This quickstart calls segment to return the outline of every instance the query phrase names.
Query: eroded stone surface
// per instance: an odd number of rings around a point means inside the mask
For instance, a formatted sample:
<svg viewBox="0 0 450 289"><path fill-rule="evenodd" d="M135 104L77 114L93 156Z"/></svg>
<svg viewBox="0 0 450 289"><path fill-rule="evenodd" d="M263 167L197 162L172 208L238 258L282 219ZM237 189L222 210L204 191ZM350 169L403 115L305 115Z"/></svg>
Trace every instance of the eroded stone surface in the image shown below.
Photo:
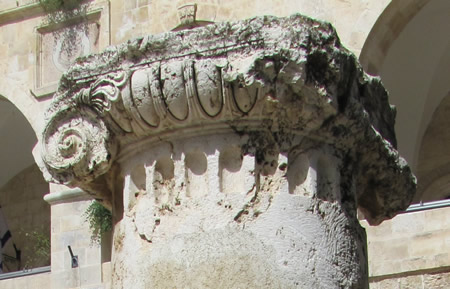
<svg viewBox="0 0 450 289"><path fill-rule="evenodd" d="M148 149L122 162L125 178L125 212L115 231L114 278L117 288L175 287L254 288L353 288L367 288L365 235L356 218L356 206L352 190L342 189L338 184L350 182L338 172L344 169L339 153L329 146L320 144L304 137L297 137L292 140L299 145L288 153L266 137L266 144L255 148L255 142L246 135L241 136L231 133L209 136L195 137L153 145ZM136 173L142 169L145 173L144 190L139 190L141 180ZM141 264L141 268L137 271L132 264ZM302 165L294 165L301 160Z"/></svg>
<svg viewBox="0 0 450 289"><path fill-rule="evenodd" d="M387 94L378 80L364 75L354 56L342 47L334 31L329 25L299 16L283 19L261 17L242 22L218 24L194 30L163 34L135 40L80 61L63 78L48 116L50 123L62 119L58 115L94 109L122 147L141 137L160 135L172 129L182 129L186 132L198 133L198 125L214 124L217 129L230 128L243 132L249 127L264 127L275 135L298 134L311 134L349 153L350 162L356 163L355 173L359 172L358 200L369 221L376 224L406 207L414 188L413 179L407 166L395 151L395 137L393 132L394 114L387 101ZM54 172L47 162L48 179L74 185L84 185L86 176L72 172L61 174L58 169ZM90 169L90 175L96 176L107 171L102 164L100 169ZM97 163L111 163L112 152L107 158L101 157ZM50 136L45 135L43 140L47 142ZM125 86L120 82L126 78Z"/></svg>
<svg viewBox="0 0 450 289"><path fill-rule="evenodd" d="M203 287L218 284L215 288L295 288L367 288L365 235L356 218L356 207L361 208L370 224L377 224L407 207L414 193L415 181L407 165L395 150L394 111L389 105L386 92L378 79L365 75L352 54L342 47L331 25L297 15L287 18L261 17L240 22L216 24L193 30L157 35L135 40L81 60L65 74L47 116L48 124L42 138L44 161L43 171L48 180L81 187L107 203L111 202L116 220L113 255L114 287L121 288ZM137 271L135 264L143 265Z"/></svg>

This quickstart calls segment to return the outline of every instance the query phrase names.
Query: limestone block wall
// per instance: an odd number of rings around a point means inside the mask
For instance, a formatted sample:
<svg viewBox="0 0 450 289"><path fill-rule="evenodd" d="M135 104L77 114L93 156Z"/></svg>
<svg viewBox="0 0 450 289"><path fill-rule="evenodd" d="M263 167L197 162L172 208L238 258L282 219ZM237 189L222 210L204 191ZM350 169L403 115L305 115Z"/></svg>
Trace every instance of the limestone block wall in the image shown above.
<svg viewBox="0 0 450 289"><path fill-rule="evenodd" d="M368 240L369 270L371 282L371 288L395 289L402 288L448 288L450 281L450 222L448 218L450 208L447 207L398 215L394 219L387 221L376 227L370 227L365 224Z"/></svg>
<svg viewBox="0 0 450 289"><path fill-rule="evenodd" d="M15 278L11 279L1 280L0 283L0 288L5 289L47 289L49 288L51 272L47 272L49 273L44 273L28 276Z"/></svg>
<svg viewBox="0 0 450 289"><path fill-rule="evenodd" d="M378 281L373 281L370 285L370 289L401 289L405 288L418 289L442 289L449 288L450 284L450 275L447 271L443 273L438 273L422 274L410 276L407 276L389 279L385 279Z"/></svg>
<svg viewBox="0 0 450 289"><path fill-rule="evenodd" d="M91 2L87 16L90 29L86 35L79 31L76 42L79 46L72 44L74 53L69 56L61 50L61 33L74 23L67 23L61 26L55 25L47 25L44 12L37 1L24 0L22 1L6 1L0 2L0 57L5 60L0 63L0 75L4 76L0 79L0 94L12 102L24 115L34 130L38 131L43 122L43 113L48 101L55 90L57 82L64 69L78 57L103 50L110 44L109 29L109 1L101 0Z"/></svg>
<svg viewBox="0 0 450 289"><path fill-rule="evenodd" d="M390 1L389 0L371 1L350 0L352 1L324 0L319 2L307 0L276 0L249 1L233 0L228 1L210 0L191 1L185 0L168 1L162 0L132 0L128 1L111 1L111 33L112 44L119 44L133 38L150 34L156 34L169 31L180 25L180 16L183 12L183 5L196 3L197 7L196 19L200 21L219 22L240 20L256 16L268 15L279 16L288 16L294 13L300 13L321 20L330 22L335 26L342 41L355 54L359 55L367 36L378 17ZM343 15L352 15L352 17L343 17Z"/></svg>
<svg viewBox="0 0 450 289"><path fill-rule="evenodd" d="M47 194L45 198L51 205L51 240L52 244L51 251L51 288L56 288L60 289L69 288L92 288L89 286L101 286L96 288L108 288L103 276L103 270L107 270L102 264L102 252L100 246L91 242L91 234L89 230L89 225L85 220L83 215L92 200L89 196L78 190ZM78 256L78 267L72 268L71 256L67 246L71 246L74 255ZM108 280L108 274L105 279Z"/></svg>
<svg viewBox="0 0 450 289"><path fill-rule="evenodd" d="M34 75L36 52L36 39L35 28L41 23L41 19L36 15L23 19L23 14L31 10L23 10L22 6L16 7L11 7L16 5L15 1L2 1L0 13L0 50L0 56L4 61L0 62L1 85L0 94L12 102L24 115L34 129L42 122L42 117L41 113L45 107L45 103L39 102L29 93L30 89L34 87ZM17 12L13 16L17 17L23 21L11 20L11 14L8 9L9 8Z"/></svg>
<svg viewBox="0 0 450 289"><path fill-rule="evenodd" d="M50 266L49 260L35 257L35 239L30 234L34 232L38 233L49 238L50 230L50 206L43 200L43 196L48 192L49 188L48 184L44 180L40 171L36 165L32 165L18 174L7 183L0 189L0 203L2 211L12 235L12 237L6 249L6 253L11 256L16 256L11 243L16 244L17 248L22 251L22 263L19 269L26 267L24 266L33 267ZM11 272L17 270L17 267L11 268Z"/></svg>
<svg viewBox="0 0 450 289"><path fill-rule="evenodd" d="M33 3L38 2L38 0L19 0L15 1L5 0L0 0L0 6L2 10L8 10L12 9L25 5Z"/></svg>

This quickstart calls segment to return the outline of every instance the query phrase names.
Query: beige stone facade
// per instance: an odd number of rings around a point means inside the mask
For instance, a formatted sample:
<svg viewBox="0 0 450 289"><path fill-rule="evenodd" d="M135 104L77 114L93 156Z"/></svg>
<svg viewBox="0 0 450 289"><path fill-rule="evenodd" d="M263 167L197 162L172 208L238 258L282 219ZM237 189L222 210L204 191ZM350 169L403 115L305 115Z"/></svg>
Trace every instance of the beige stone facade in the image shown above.
<svg viewBox="0 0 450 289"><path fill-rule="evenodd" d="M90 4L83 19L89 30L74 29L71 52L64 49L64 32L78 24L71 20L62 25L45 23L46 15L38 1L26 0L20 1L0 0L0 78L0 130L2 137L0 144L0 205L19 248L27 256L25 240L19 237L19 230L33 230L41 227L51 235L51 272L0 281L0 288L110 288L112 276L108 241L101 247L91 245L88 227L82 216L91 199L83 192L58 185L46 185L37 171L33 158L40 160L40 149L32 150L45 126L45 113L62 73L74 63L76 57L104 51L108 46L121 44L136 38L218 22L240 20L263 15L286 16L299 13L330 23L335 27L343 45L356 55L368 73L379 76L390 93L390 101L397 106L396 131L399 151L407 160L418 177L418 189L415 202L447 199L450 195L447 185L450 179L446 117L450 87L449 83L450 49L448 38L450 2L446 0L391 0L373 1L365 0L237 1L203 0L199 1L131 0L104 0L86 1ZM372 288L446 288L450 286L450 234L447 228L448 207L432 209L401 214L372 228L364 221L360 221L368 236L369 274ZM133 202L135 190L143 189L128 178L128 198L125 203ZM70 256L67 246L71 246L79 261L78 268L71 268ZM204 181L191 174L191 186L201 186ZM140 174L129 167L130 178ZM230 174L223 177L232 179L237 176Z"/></svg>
<svg viewBox="0 0 450 289"><path fill-rule="evenodd" d="M377 227L369 227L364 222L368 234L369 254L369 265L371 277L375 286L382 286L374 288L446 288L448 284L448 273L442 272L448 272L449 256L449 235L446 217L450 208L439 208L430 210L414 212L399 215Z"/></svg>

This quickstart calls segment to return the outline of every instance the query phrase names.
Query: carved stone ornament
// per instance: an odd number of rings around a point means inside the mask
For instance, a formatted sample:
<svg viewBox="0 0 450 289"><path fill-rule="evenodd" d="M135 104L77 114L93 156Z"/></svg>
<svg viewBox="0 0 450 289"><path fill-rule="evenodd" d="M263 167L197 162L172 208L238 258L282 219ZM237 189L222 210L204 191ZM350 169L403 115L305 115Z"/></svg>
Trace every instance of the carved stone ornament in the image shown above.
<svg viewBox="0 0 450 289"><path fill-rule="evenodd" d="M223 132L264 131L270 133L276 141L283 139L283 146L296 136L304 136L332 146L343 155L355 179L357 204L371 224L377 224L407 207L415 191L415 180L408 166L395 149L394 122L395 112L388 102L388 96L379 79L366 75L353 55L341 45L334 29L328 24L296 15L288 18L260 17L234 23L221 23L187 31L173 32L136 39L79 60L60 80L59 88L47 113L47 125L42 135L44 173L48 181L80 187L94 194L101 178L109 176L113 163L136 152L135 144L144 140L168 140Z"/></svg>
<svg viewBox="0 0 450 289"><path fill-rule="evenodd" d="M186 4L179 7L178 8L178 15L180 20L180 24L183 25L191 24L195 23L196 19L197 6L194 2L194 4Z"/></svg>

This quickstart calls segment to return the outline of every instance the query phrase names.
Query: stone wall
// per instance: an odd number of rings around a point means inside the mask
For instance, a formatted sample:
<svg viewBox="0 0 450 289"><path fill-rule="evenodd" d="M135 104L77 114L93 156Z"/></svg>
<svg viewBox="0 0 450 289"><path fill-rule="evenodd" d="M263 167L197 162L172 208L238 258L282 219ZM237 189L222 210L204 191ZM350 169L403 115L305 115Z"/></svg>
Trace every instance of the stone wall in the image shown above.
<svg viewBox="0 0 450 289"><path fill-rule="evenodd" d="M450 287L450 272L442 272L444 273L425 274L421 274L410 276L401 277L384 279L379 281L375 281L371 282L370 287L372 289L445 289Z"/></svg>
<svg viewBox="0 0 450 289"><path fill-rule="evenodd" d="M46 195L45 200L51 204L51 230L52 252L51 256L52 272L50 280L51 288L92 288L89 286L102 286L97 288L106 288L110 273L103 274L105 270L108 271L108 265L102 265L107 261L108 257L102 256L102 251L99 245L91 241L91 233L89 229L89 223L86 222L84 214L92 199L84 193L77 190L50 194ZM67 246L70 246L74 255L78 257L78 266L72 267L71 255Z"/></svg>
<svg viewBox="0 0 450 289"><path fill-rule="evenodd" d="M390 1L386 0L374 1L365 1L355 0L347 1L329 0L323 1L319 4L310 0L272 1L268 0L258 1L245 1L235 0L229 1L209 0L193 1L181 0L171 1L159 0L155 1L145 0L132 0L128 1L111 1L111 12L112 44L118 44L133 38L150 34L155 34L169 31L180 25L180 16L186 4L197 3L196 19L200 21L219 22L240 20L256 16L270 15L279 16L288 16L294 13L299 13L332 23L336 28L344 44L358 55L371 28L379 15ZM352 15L355 17L342 17L342 15Z"/></svg>
<svg viewBox="0 0 450 289"><path fill-rule="evenodd" d="M51 272L43 273L35 275L27 276L4 280L0 280L0 288L5 289L47 289L49 288Z"/></svg>
<svg viewBox="0 0 450 289"><path fill-rule="evenodd" d="M370 276L373 288L386 288L448 288L450 272L450 222L448 218L450 208L443 208L402 214L376 227L369 227L364 221L368 237L368 245ZM424 287L419 286L415 287L397 287L407 284L423 284Z"/></svg>

